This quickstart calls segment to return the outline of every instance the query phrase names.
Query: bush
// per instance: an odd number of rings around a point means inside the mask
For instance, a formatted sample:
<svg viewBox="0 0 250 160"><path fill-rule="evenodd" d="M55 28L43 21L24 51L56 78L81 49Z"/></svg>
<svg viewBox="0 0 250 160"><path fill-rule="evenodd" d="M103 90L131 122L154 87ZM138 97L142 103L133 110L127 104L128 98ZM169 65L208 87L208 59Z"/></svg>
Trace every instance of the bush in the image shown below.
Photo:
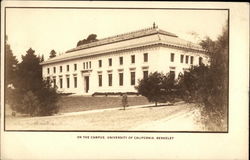
<svg viewBox="0 0 250 160"><path fill-rule="evenodd" d="M28 91L24 96L23 99L20 104L21 109L23 112L24 113L30 114L32 116L37 115L39 113L40 105L38 98L37 98L32 91Z"/></svg>
<svg viewBox="0 0 250 160"><path fill-rule="evenodd" d="M159 102L163 103L168 101L172 101L174 98L172 94L173 94L173 90L175 87L175 82L174 77L170 74L165 75L161 73L155 72L153 73L151 73L148 77L141 80L139 80L139 82L138 86L134 87L138 90L138 93L144 96L148 99L149 102L155 102L156 107L158 102Z"/></svg>
<svg viewBox="0 0 250 160"><path fill-rule="evenodd" d="M37 115L41 116L45 116L52 115L58 113L59 109L58 100L59 100L59 96L56 91L56 88L51 87L51 82L47 81L44 81L43 84L43 86L37 93L39 99L40 105L40 107L37 113Z"/></svg>
<svg viewBox="0 0 250 160"><path fill-rule="evenodd" d="M227 98L226 89L222 87L220 82L218 81L219 73L217 68L213 68L208 66L200 65L202 66L196 66L191 68L189 72L187 72L183 75L180 75L179 79L178 88L182 98L187 102L191 102L195 103L200 107L201 113L201 121L204 125L207 130L211 130L216 131L221 130L225 130L227 122L227 102L226 104Z"/></svg>

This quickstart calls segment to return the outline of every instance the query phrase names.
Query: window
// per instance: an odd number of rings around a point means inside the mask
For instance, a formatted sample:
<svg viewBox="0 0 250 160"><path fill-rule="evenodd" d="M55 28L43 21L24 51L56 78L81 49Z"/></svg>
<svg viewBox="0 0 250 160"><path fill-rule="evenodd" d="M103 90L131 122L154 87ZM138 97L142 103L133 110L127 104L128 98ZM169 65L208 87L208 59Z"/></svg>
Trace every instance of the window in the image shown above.
<svg viewBox="0 0 250 160"><path fill-rule="evenodd" d="M56 72L56 67L53 67L53 70L55 74Z"/></svg>
<svg viewBox="0 0 250 160"><path fill-rule="evenodd" d="M48 67L47 69L47 74L51 73L50 72L50 69Z"/></svg>
<svg viewBox="0 0 250 160"><path fill-rule="evenodd" d="M83 62L83 69L85 69L85 62Z"/></svg>
<svg viewBox="0 0 250 160"><path fill-rule="evenodd" d="M69 65L67 65L67 71L69 71Z"/></svg>
<svg viewBox="0 0 250 160"><path fill-rule="evenodd" d="M181 55L180 60L181 63L183 63L184 59L184 55Z"/></svg>
<svg viewBox="0 0 250 160"><path fill-rule="evenodd" d="M61 76L60 79L60 88L63 88L63 80Z"/></svg>
<svg viewBox="0 0 250 160"><path fill-rule="evenodd" d="M123 65L123 57L119 57L119 61L120 65Z"/></svg>
<svg viewBox="0 0 250 160"><path fill-rule="evenodd" d="M189 56L186 55L186 61L185 59L186 63L187 64L188 64Z"/></svg>
<svg viewBox="0 0 250 160"><path fill-rule="evenodd" d="M135 85L135 72L131 72L131 85Z"/></svg>
<svg viewBox="0 0 250 160"><path fill-rule="evenodd" d="M171 53L171 62L174 62L174 53Z"/></svg>
<svg viewBox="0 0 250 160"><path fill-rule="evenodd" d="M144 62L148 62L148 53L144 53Z"/></svg>
<svg viewBox="0 0 250 160"><path fill-rule="evenodd" d="M102 75L98 75L99 85L101 88L102 84Z"/></svg>
<svg viewBox="0 0 250 160"><path fill-rule="evenodd" d="M89 67L91 70L91 60L89 63Z"/></svg>
<svg viewBox="0 0 250 160"><path fill-rule="evenodd" d="M135 63L135 55L132 55L131 58L131 62L132 64Z"/></svg>
<svg viewBox="0 0 250 160"><path fill-rule="evenodd" d="M148 78L148 71L143 71L143 77L144 79Z"/></svg>
<svg viewBox="0 0 250 160"><path fill-rule="evenodd" d="M56 87L56 77L53 77L53 86Z"/></svg>
<svg viewBox="0 0 250 160"><path fill-rule="evenodd" d="M74 64L74 69L76 72L77 68L77 64Z"/></svg>
<svg viewBox="0 0 250 160"><path fill-rule="evenodd" d="M88 69L88 62L86 62L86 69Z"/></svg>
<svg viewBox="0 0 250 160"><path fill-rule="evenodd" d="M70 80L68 76L67 78L67 88L71 87L70 86Z"/></svg>
<svg viewBox="0 0 250 160"><path fill-rule="evenodd" d="M173 79L175 79L175 71L170 71L170 77Z"/></svg>
<svg viewBox="0 0 250 160"><path fill-rule="evenodd" d="M77 88L77 77L75 75L74 80L74 87Z"/></svg>
<svg viewBox="0 0 250 160"><path fill-rule="evenodd" d="M119 73L119 85L122 86L123 86L123 73Z"/></svg>
<svg viewBox="0 0 250 160"><path fill-rule="evenodd" d="M60 72L62 72L62 66L60 66Z"/></svg>
<svg viewBox="0 0 250 160"><path fill-rule="evenodd" d="M202 57L199 57L199 65L202 65L203 64L203 60Z"/></svg>
<svg viewBox="0 0 250 160"><path fill-rule="evenodd" d="M99 67L102 67L102 60L97 61L99 62Z"/></svg>
<svg viewBox="0 0 250 160"><path fill-rule="evenodd" d="M109 87L110 86L112 86L112 74L108 74Z"/></svg>
<svg viewBox="0 0 250 160"><path fill-rule="evenodd" d="M110 58L108 59L109 63L109 66L112 66L112 58Z"/></svg>
<svg viewBox="0 0 250 160"><path fill-rule="evenodd" d="M190 63L193 64L193 58L195 57L191 56Z"/></svg>

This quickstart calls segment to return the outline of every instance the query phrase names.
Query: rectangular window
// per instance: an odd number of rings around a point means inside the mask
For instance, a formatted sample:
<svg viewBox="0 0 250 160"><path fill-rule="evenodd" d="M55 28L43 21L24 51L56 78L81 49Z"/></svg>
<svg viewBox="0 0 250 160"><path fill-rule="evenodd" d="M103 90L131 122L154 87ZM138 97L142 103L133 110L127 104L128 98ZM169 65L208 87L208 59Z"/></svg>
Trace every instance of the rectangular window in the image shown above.
<svg viewBox="0 0 250 160"><path fill-rule="evenodd" d="M83 62L83 69L85 69L85 62Z"/></svg>
<svg viewBox="0 0 250 160"><path fill-rule="evenodd" d="M56 79L57 78L53 77L53 84L55 88L56 86Z"/></svg>
<svg viewBox="0 0 250 160"><path fill-rule="evenodd" d="M131 72L131 85L135 85L135 72Z"/></svg>
<svg viewBox="0 0 250 160"><path fill-rule="evenodd" d="M74 69L76 72L77 68L77 64L74 64Z"/></svg>
<svg viewBox="0 0 250 160"><path fill-rule="evenodd" d="M143 77L145 80L148 76L148 71L143 71Z"/></svg>
<svg viewBox="0 0 250 160"><path fill-rule="evenodd" d="M69 71L69 65L67 65L67 71Z"/></svg>
<svg viewBox="0 0 250 160"><path fill-rule="evenodd" d="M112 58L110 58L108 59L109 63L109 66L112 66Z"/></svg>
<svg viewBox="0 0 250 160"><path fill-rule="evenodd" d="M74 87L77 88L77 77L75 75L74 80Z"/></svg>
<svg viewBox="0 0 250 160"><path fill-rule="evenodd" d="M119 73L119 85L122 86L123 86L123 73Z"/></svg>
<svg viewBox="0 0 250 160"><path fill-rule="evenodd" d="M88 62L86 62L86 69L88 69Z"/></svg>
<svg viewBox="0 0 250 160"><path fill-rule="evenodd" d="M186 56L186 64L188 64L189 56Z"/></svg>
<svg viewBox="0 0 250 160"><path fill-rule="evenodd" d="M148 62L148 53L144 53L144 62Z"/></svg>
<svg viewBox="0 0 250 160"><path fill-rule="evenodd" d="M183 63L184 59L184 55L181 55L180 60L181 63Z"/></svg>
<svg viewBox="0 0 250 160"><path fill-rule="evenodd" d="M62 72L62 66L60 66L60 72Z"/></svg>
<svg viewBox="0 0 250 160"><path fill-rule="evenodd" d="M50 69L48 67L47 69L47 74L51 73L50 72Z"/></svg>
<svg viewBox="0 0 250 160"><path fill-rule="evenodd" d="M63 88L63 80L64 79L60 78L60 88Z"/></svg>
<svg viewBox="0 0 250 160"><path fill-rule="evenodd" d="M132 64L135 63L135 55L131 55L131 62Z"/></svg>
<svg viewBox="0 0 250 160"><path fill-rule="evenodd" d="M99 83L100 88L102 85L102 75L98 75Z"/></svg>
<svg viewBox="0 0 250 160"><path fill-rule="evenodd" d="M170 77L173 79L175 79L175 71L170 71Z"/></svg>
<svg viewBox="0 0 250 160"><path fill-rule="evenodd" d="M53 67L53 70L55 74L56 72L56 67Z"/></svg>
<svg viewBox="0 0 250 160"><path fill-rule="evenodd" d="M120 65L123 65L123 57L119 57L119 61Z"/></svg>
<svg viewBox="0 0 250 160"><path fill-rule="evenodd" d="M91 70L91 60L89 63L89 67Z"/></svg>
<svg viewBox="0 0 250 160"><path fill-rule="evenodd" d="M71 78L67 77L67 88L71 87L70 86L70 79Z"/></svg>
<svg viewBox="0 0 250 160"><path fill-rule="evenodd" d="M171 53L171 62L174 62L174 53Z"/></svg>
<svg viewBox="0 0 250 160"><path fill-rule="evenodd" d="M193 64L193 58L195 57L191 56L190 63Z"/></svg>
<svg viewBox="0 0 250 160"><path fill-rule="evenodd" d="M112 74L108 74L109 87L110 86L112 86Z"/></svg>
<svg viewBox="0 0 250 160"><path fill-rule="evenodd" d="M102 60L99 60L98 63L99 63L99 67L102 67Z"/></svg>
<svg viewBox="0 0 250 160"><path fill-rule="evenodd" d="M199 64L200 66L203 62L202 57L199 57Z"/></svg>

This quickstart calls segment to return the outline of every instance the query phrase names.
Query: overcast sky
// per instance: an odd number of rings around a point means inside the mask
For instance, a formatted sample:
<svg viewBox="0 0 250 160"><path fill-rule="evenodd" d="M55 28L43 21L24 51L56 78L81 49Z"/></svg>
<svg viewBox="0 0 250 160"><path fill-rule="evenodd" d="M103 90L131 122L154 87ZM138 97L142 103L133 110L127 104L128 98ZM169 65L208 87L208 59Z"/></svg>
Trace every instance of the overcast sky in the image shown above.
<svg viewBox="0 0 250 160"><path fill-rule="evenodd" d="M11 46L12 51L17 57L20 62L22 54L23 56L30 47L35 50L36 55L40 55L44 54L46 60L48 57L51 50L53 49L58 53L63 53L70 49L75 47L78 41L85 38L92 33L97 34L97 39L142 29L145 28L152 27L154 21L160 29L177 34L181 38L195 42L197 40L190 34L196 32L201 38L208 36L213 39L216 39L218 35L220 35L227 20L227 11L219 10L161 10L143 9L139 10L133 9L128 10L122 9L39 9L32 9L8 8L6 11L6 33L8 37L8 42Z"/></svg>

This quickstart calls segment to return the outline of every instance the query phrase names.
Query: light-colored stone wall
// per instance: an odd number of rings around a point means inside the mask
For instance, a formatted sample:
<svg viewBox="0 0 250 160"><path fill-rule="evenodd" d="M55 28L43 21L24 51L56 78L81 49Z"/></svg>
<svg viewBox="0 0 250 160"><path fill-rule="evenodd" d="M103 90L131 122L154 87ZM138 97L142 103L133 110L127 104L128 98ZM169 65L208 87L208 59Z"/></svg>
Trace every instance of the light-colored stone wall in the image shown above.
<svg viewBox="0 0 250 160"><path fill-rule="evenodd" d="M203 59L206 64L208 63L205 56L203 54L182 50L184 49L171 48L164 46L153 46L147 47L126 51L100 55L96 56L91 56L68 61L60 62L51 64L47 64L43 65L43 77L56 78L56 82L59 91L66 93L73 93L81 95L89 95L95 92L136 92L134 85L130 84L131 77L130 74L131 71L135 72L136 78L136 86L138 83L138 79L143 79L143 70L148 70L150 74L150 72L156 71L166 73L174 68L176 76L177 77L180 72L183 72L183 68L188 68L191 66L190 61L190 56L194 56L194 61L193 65L198 65L200 55L203 56ZM185 62L185 55L184 58L184 62L180 64L180 54L189 55L189 62L187 65ZM89 90L87 94L85 91L85 84L84 76L89 76ZM123 86L119 86L119 72L123 72ZM112 73L112 86L108 86L108 73ZM85 71L83 68L83 62L91 62L91 68L86 69L86 64L85 67ZM98 74L102 74L102 85L100 88L98 81ZM144 62L143 54L148 52L148 62ZM171 53L175 53L174 62L170 62L170 57ZM60 88L59 78L62 77L63 81L63 86L64 87ZM135 62L133 65L131 62L131 55L135 55ZM77 88L74 87L74 76L78 77L77 78ZM123 57L123 65L119 65L119 57ZM108 59L112 57L112 66L108 66ZM67 77L71 78L70 79L70 86L71 87L67 88ZM102 67L99 67L99 60L102 60ZM69 71L65 70L67 65L70 65ZM77 64L77 70L74 70L74 64ZM56 67L56 73L53 72L53 67ZM47 73L47 68L50 68L50 74ZM64 67L61 73L60 71L60 66ZM81 50L77 51L80 52Z"/></svg>

